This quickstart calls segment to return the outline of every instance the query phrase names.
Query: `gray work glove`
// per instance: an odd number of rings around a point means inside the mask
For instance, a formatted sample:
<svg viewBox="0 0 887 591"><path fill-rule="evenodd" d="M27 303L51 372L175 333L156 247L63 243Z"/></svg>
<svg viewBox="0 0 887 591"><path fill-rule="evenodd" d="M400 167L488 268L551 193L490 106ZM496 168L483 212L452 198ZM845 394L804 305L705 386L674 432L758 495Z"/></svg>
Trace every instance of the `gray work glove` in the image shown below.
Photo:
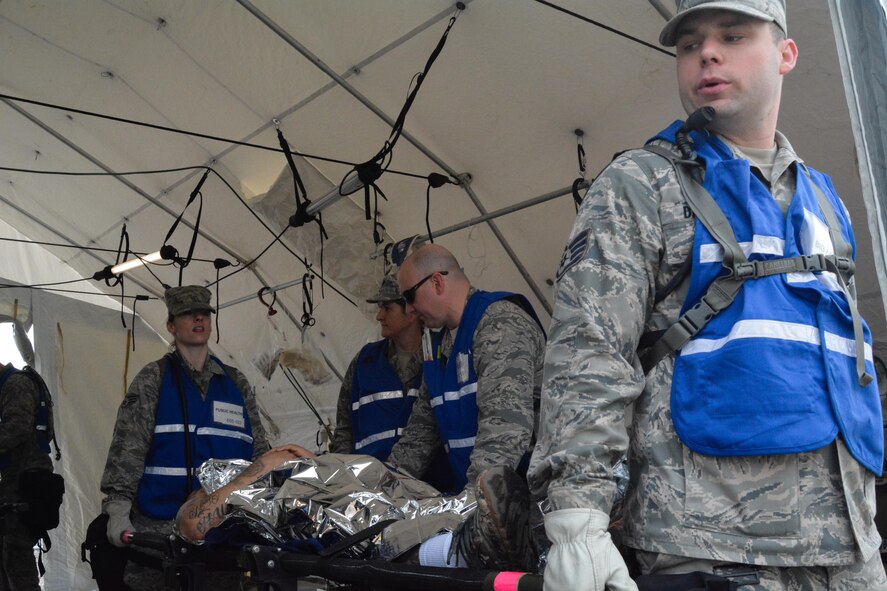
<svg viewBox="0 0 887 591"><path fill-rule="evenodd" d="M545 532L552 544L548 554L548 561L544 576L543 591L637 591L637 585L630 577L625 563L606 530L609 523L609 516L601 511L589 509L564 509L545 514Z"/></svg>
<svg viewBox="0 0 887 591"><path fill-rule="evenodd" d="M128 500L114 500L105 503L103 510L109 517L106 533L109 542L115 546L122 547L126 546L121 539L121 534L126 531L134 531L130 518L130 514L132 506L132 502Z"/></svg>

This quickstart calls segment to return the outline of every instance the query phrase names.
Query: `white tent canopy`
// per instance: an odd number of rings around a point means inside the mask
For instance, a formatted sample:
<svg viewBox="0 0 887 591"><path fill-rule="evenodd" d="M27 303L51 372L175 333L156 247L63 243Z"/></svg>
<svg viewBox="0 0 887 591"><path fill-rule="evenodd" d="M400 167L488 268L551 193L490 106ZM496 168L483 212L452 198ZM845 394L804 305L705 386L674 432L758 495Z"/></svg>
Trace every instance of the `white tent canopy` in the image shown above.
<svg viewBox="0 0 887 591"><path fill-rule="evenodd" d="M309 199L316 204L354 167L380 151L410 90L457 8L451 0L75 0L0 0L0 126L0 206L3 282L30 285L85 278L114 263L125 223L131 252L158 251L177 215L186 211L169 244L187 254L200 199L185 208L207 165L214 171L200 187L203 205L193 262L181 272L183 283L210 284L220 305L241 300L265 287L293 284L277 293L279 340L331 376L327 380L294 373L326 421L333 414L338 379L360 346L378 335L371 307L364 303L384 273L383 245L373 243L373 223L364 219L362 190L322 210L328 240L320 251L317 224L285 229L296 208L292 179L275 132L278 125L293 151ZM666 10L660 0L476 0L466 2L406 117L403 134L394 147L389 169L376 181L387 197L378 206L386 244L432 230L436 242L452 249L477 287L518 291L528 296L546 324L550 313L554 273L576 212L568 188L579 175L576 129L582 130L589 179L621 149L636 146L682 114L674 80L674 58L656 44ZM780 127L808 164L830 173L855 222L858 249L857 286L862 311L872 327L876 354L887 358L883 282L885 275L883 125L885 21L882 3L839 0L789 0L788 31L801 48L799 66L786 78ZM178 285L179 268L152 265L126 274L124 295L148 295L150 300L136 302L136 352L129 351L120 316L120 289L92 279L58 288L101 292L116 299L73 301L71 293L0 289L0 314L17 299L28 304L34 326L38 367L57 393L67 483L64 526L54 536L46 589L89 589L88 572L76 557L83 530L99 506L98 482L124 380L163 351L166 315L161 284ZM244 370L257 388L275 439L313 445L319 423L279 369L267 382L251 364L268 329L265 306L251 299L220 309L218 356ZM430 190L426 227L428 174L439 173L459 182ZM514 212L474 224L462 223L510 208ZM220 283L212 261L221 258L236 264L219 270ZM127 327L131 329L133 299L125 299ZM38 246L7 239L44 242L51 259ZM104 176L58 175L50 172L100 173ZM303 328L305 310L317 321ZM311 290L295 283L307 275Z"/></svg>

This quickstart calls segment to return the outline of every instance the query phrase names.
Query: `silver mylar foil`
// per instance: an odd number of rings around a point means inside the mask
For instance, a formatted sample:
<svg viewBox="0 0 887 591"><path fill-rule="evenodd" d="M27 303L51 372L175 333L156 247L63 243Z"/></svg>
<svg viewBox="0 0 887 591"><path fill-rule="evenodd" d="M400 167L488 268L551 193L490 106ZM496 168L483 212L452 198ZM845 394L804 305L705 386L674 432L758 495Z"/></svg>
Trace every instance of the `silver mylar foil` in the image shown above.
<svg viewBox="0 0 887 591"><path fill-rule="evenodd" d="M276 544L295 538L319 538L332 533L347 537L385 520L398 520L369 539L370 555L377 558L392 559L441 531L452 531L476 505L470 493L446 497L425 482L396 471L371 456L347 454L326 454L315 458L303 458L289 461L265 477L245 488L234 492L228 498L229 509L226 519L238 518L252 530ZM228 483L250 464L246 461L210 459L199 468L198 477L204 490L209 494Z"/></svg>

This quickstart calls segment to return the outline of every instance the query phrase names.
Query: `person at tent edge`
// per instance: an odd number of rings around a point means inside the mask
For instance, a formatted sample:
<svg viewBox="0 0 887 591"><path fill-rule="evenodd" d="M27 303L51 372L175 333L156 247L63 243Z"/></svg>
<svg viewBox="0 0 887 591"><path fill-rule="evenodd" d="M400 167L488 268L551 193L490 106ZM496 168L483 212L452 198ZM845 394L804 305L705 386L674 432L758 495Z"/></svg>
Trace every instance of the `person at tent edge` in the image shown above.
<svg viewBox="0 0 887 591"><path fill-rule="evenodd" d="M269 449L254 393L241 371L224 364L210 353L208 343L212 331L210 291L202 286L190 285L167 289L164 296L168 312L167 328L174 340L173 350L161 359L145 366L134 378L120 406L101 482L101 490L105 495L101 510L108 515L107 536L112 545L123 546L120 535L125 531L171 532L174 518L191 491L201 487L194 472L208 457L255 459ZM133 589L165 589L158 572L131 562L126 565L125 581Z"/></svg>
<svg viewBox="0 0 887 591"><path fill-rule="evenodd" d="M340 390L337 404L336 427L329 448L332 453L356 453L367 454L385 462L395 443L399 440L408 420L422 380L422 358L421 353L422 325L414 311L407 311L405 301L399 291L396 276L390 272L384 276L376 293L366 302L377 305L376 319L380 325L382 339L365 345L353 359L347 370ZM438 446L437 456L422 478L440 490L447 491L452 487L454 478L448 466L443 450Z"/></svg>
<svg viewBox="0 0 887 591"><path fill-rule="evenodd" d="M37 591L41 590L37 565L34 556L34 547L41 535L29 524L28 514L13 511L11 505L21 503L36 503L36 495L23 489L25 474L51 475L53 470L49 444L54 436L52 432L51 404L36 379L28 375L28 370L19 370L7 363L0 371L0 463L0 549L2 553L0 560L0 589L12 589L24 591ZM57 507L54 521L57 526Z"/></svg>
<svg viewBox="0 0 887 591"><path fill-rule="evenodd" d="M627 452L631 478L622 533L641 575L708 572L749 583L748 589L887 589L875 523L874 484L883 467L883 432L869 330L858 316L852 279L854 240L848 215L829 178L806 165L776 129L783 78L795 67L799 49L787 36L785 0L678 0L676 14L664 27L659 42L676 48L677 81L681 101L688 114L709 106L715 110L707 129L689 130L679 121L655 135L645 148L621 153L596 179L584 199L557 273L556 299L545 362L539 437L527 475L534 498L548 497L553 510L545 516L545 530L552 543L544 576L544 590L635 590L625 562L605 532L614 485L610 475L614 461ZM689 275L672 282L690 256Z"/></svg>

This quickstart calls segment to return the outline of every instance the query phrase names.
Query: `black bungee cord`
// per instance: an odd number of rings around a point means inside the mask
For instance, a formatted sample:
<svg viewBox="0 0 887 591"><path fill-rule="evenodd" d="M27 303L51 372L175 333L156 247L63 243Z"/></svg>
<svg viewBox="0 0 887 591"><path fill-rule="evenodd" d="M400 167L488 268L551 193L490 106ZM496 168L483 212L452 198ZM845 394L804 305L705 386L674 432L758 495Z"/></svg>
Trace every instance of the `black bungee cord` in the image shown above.
<svg viewBox="0 0 887 591"><path fill-rule="evenodd" d="M379 231L380 223L378 219L378 199L380 195L387 202L387 198L376 182L389 167L392 159L392 151L403 131L406 117L431 67L445 46L449 33L465 5L457 1L455 14L451 17L439 41L427 60L423 70L414 76L415 84L410 83L412 87L392 127L390 134L377 154L367 161L357 165L350 171L344 175L339 185L339 192L344 195L350 195L363 188L364 192L365 219L373 221L373 236L376 247L384 242ZM362 184L347 193L342 190L346 184L356 174Z"/></svg>

